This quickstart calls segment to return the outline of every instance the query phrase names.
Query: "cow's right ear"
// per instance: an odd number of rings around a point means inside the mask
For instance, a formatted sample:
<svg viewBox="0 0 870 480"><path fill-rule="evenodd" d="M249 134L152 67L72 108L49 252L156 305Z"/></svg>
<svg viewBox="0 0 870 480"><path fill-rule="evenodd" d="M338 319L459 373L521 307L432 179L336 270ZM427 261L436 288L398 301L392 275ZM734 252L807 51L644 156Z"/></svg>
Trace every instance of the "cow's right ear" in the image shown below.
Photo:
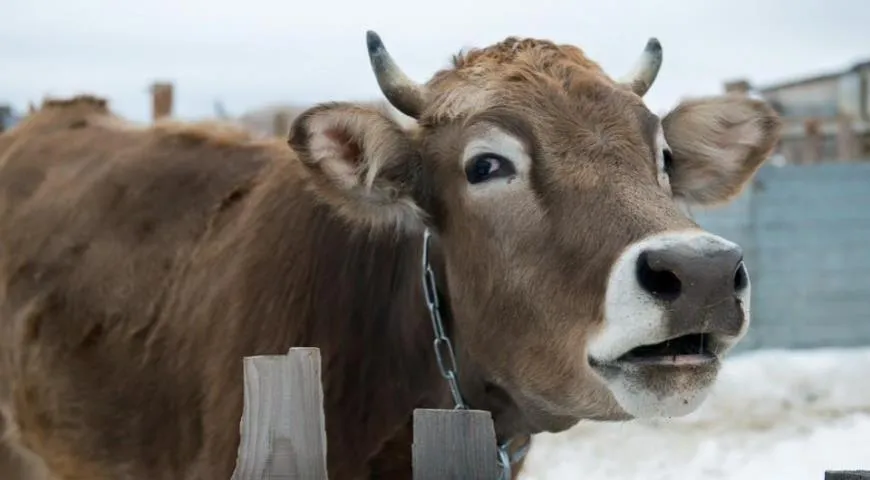
<svg viewBox="0 0 870 480"><path fill-rule="evenodd" d="M419 155L410 137L398 124L378 110L347 103L324 103L309 109L296 118L291 127L288 143L309 171L319 196L349 220L380 228L418 229L423 226L423 213L412 198L413 184L419 174Z"/></svg>

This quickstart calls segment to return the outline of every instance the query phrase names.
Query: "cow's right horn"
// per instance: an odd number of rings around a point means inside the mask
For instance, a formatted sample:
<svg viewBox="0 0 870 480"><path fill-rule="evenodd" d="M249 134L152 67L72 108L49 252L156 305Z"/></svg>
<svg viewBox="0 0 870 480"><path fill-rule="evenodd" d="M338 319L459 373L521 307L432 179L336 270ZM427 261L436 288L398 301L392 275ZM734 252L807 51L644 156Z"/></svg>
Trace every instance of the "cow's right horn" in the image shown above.
<svg viewBox="0 0 870 480"><path fill-rule="evenodd" d="M367 39L367 45L371 66L381 90L385 97L396 109L413 118L418 118L426 102L426 88L410 79L396 64L386 49L380 37L376 32L369 30L366 35Z"/></svg>

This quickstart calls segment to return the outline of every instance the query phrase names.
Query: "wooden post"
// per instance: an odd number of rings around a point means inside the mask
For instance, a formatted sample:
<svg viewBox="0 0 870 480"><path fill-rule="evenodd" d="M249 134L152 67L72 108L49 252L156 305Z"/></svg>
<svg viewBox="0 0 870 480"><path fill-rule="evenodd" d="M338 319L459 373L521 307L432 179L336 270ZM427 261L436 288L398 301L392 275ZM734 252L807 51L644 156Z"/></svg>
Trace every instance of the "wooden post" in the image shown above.
<svg viewBox="0 0 870 480"><path fill-rule="evenodd" d="M429 480L492 479L498 478L497 451L494 429L490 412L475 410L450 410L418 409L414 411L413 444L413 480Z"/></svg>
<svg viewBox="0 0 870 480"><path fill-rule="evenodd" d="M825 473L824 480L870 480L870 471L866 470L856 470L854 471L826 471Z"/></svg>
<svg viewBox="0 0 870 480"><path fill-rule="evenodd" d="M805 120L804 126L804 145L801 164L818 164L822 159L822 146L823 140L821 128L821 122L816 119L813 118Z"/></svg>
<svg viewBox="0 0 870 480"><path fill-rule="evenodd" d="M244 358L244 407L241 424L241 436L237 464L231 480L271 480L282 479L326 480L326 442L321 375L320 353L318 348L291 348L287 356L260 356Z"/></svg>
<svg viewBox="0 0 870 480"><path fill-rule="evenodd" d="M854 131L853 120L849 115L839 115L837 119L837 161L842 162L852 162L858 160L857 145L857 139Z"/></svg>

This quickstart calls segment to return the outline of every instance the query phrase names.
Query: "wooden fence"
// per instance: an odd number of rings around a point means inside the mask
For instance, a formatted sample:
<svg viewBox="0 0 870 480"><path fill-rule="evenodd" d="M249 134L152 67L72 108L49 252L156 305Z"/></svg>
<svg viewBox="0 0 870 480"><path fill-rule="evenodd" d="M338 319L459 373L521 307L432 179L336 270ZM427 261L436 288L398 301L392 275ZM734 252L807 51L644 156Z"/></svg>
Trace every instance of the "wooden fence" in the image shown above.
<svg viewBox="0 0 870 480"><path fill-rule="evenodd" d="M241 439L236 467L231 480L327 480L325 423L322 399L320 352L318 348L291 348L287 355L245 357L244 362L244 406L241 424ZM413 480L499 479L495 433L490 413L486 411L419 409L414 412L413 467ZM824 480L870 480L870 471L827 471Z"/></svg>

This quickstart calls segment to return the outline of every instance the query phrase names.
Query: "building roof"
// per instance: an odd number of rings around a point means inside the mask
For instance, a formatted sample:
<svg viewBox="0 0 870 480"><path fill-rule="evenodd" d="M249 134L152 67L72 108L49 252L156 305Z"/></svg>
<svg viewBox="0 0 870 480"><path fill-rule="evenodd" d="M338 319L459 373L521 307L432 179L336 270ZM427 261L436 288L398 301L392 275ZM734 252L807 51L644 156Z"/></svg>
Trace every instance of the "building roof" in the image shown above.
<svg viewBox="0 0 870 480"><path fill-rule="evenodd" d="M765 93L786 88L812 83L834 79L839 77L847 73L854 72L870 68L870 59L866 59L858 62L848 68L835 71L831 71L810 76L801 77L764 86L756 87L759 91Z"/></svg>

